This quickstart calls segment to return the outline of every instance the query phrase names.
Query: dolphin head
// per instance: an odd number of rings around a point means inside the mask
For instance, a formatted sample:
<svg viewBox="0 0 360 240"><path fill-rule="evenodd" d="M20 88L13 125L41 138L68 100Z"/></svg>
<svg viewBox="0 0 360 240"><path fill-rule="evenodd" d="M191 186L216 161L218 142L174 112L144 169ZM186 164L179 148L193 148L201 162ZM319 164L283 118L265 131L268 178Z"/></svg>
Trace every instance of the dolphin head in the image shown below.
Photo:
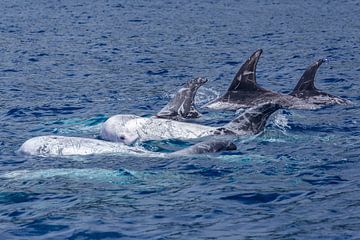
<svg viewBox="0 0 360 240"><path fill-rule="evenodd" d="M132 130L127 127L127 125L130 121L139 117L135 115L117 115L110 117L107 121L103 123L100 134L102 139L110 141L121 142L125 143L125 144L129 145L135 142L139 137L136 131L130 131Z"/></svg>
<svg viewBox="0 0 360 240"><path fill-rule="evenodd" d="M132 144L138 140L139 136L136 132L130 131L129 131L126 129L124 129L121 134L119 134L116 138L116 140L117 142L121 142L127 145L131 145Z"/></svg>

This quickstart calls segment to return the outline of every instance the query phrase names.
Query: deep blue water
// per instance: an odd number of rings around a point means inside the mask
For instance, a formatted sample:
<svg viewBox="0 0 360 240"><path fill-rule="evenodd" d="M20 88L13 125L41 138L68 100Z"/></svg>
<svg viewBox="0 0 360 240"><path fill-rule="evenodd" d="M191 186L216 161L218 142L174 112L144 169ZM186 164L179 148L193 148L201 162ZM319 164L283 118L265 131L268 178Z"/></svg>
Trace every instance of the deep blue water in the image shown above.
<svg viewBox="0 0 360 240"><path fill-rule="evenodd" d="M0 11L0 175L27 169L27 177L0 179L0 239L321 239L360 239L360 127L359 93L360 89L360 1L276 1L229 0L223 1L74 1L66 0L50 1L2 0ZM264 53L258 65L257 80L262 86L280 92L290 92L307 66L319 58L326 57L330 61L321 67L317 75L317 86L322 90L347 98L354 103L350 106L336 106L314 111L281 111L271 118L265 132L257 137L238 139L236 152L207 156L168 158L169 159L125 156L101 156L54 158L20 156L16 151L25 140L35 136L50 134L96 137L99 124L111 115L125 113L147 116L154 114L166 104L170 97L185 81L198 76L208 77L209 81L199 92L198 101L200 106L226 89L242 62L257 48L262 48ZM203 111L205 116L200 122L213 125L220 124L232 118L232 113ZM178 148L177 142L153 143L153 150ZM48 175L37 175L40 170L48 171Z"/></svg>

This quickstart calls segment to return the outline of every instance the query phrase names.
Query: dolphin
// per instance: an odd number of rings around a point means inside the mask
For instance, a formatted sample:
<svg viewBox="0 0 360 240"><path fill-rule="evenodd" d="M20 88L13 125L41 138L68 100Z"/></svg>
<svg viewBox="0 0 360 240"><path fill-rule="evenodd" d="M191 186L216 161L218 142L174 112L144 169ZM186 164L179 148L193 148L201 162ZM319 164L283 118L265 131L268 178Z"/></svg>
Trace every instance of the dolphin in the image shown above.
<svg viewBox="0 0 360 240"><path fill-rule="evenodd" d="M194 105L194 100L197 90L204 84L209 80L204 78L198 77L187 82L184 87L178 90L174 97L170 100L166 106L159 111L156 115L156 117L161 118L177 120L181 120L201 117L201 115L196 109Z"/></svg>
<svg viewBox="0 0 360 240"><path fill-rule="evenodd" d="M22 144L18 151L23 154L29 155L42 156L79 156L99 154L117 154L119 153L128 155L148 157L158 157L162 158L174 156L180 156L198 154L212 153L224 151L236 150L236 145L229 140L223 139L215 139L209 140L195 144L187 148L171 153L158 153L149 151L139 146L129 146L119 142L110 142L96 139L77 137L58 136L52 135L45 136L40 136L29 139Z"/></svg>
<svg viewBox="0 0 360 240"><path fill-rule="evenodd" d="M139 117L135 115L116 115L111 117L106 121L103 124L100 131L101 138L108 141L119 142L123 142L130 145L136 141L158 140L173 139L186 140L218 135L228 135L241 136L258 134L263 130L266 122L270 115L282 107L281 105L273 102L265 103L248 109L229 123L219 127L215 127L192 123L175 121L170 119L152 118Z"/></svg>
<svg viewBox="0 0 360 240"><path fill-rule="evenodd" d="M252 54L240 68L228 89L224 95L204 105L203 107L220 110L237 110L241 108L247 108L270 101L276 101L281 104L284 108L295 109L316 109L325 105L340 104L347 104L349 101L340 98L317 90L314 86L314 80L315 74L318 68L324 60L319 60L307 68L293 91L289 94L283 94L271 91L261 87L257 84L256 77L256 69L258 61L262 53L262 49L258 49Z"/></svg>
<svg viewBox="0 0 360 240"><path fill-rule="evenodd" d="M58 156L100 154L121 153L134 155L142 155L159 157L160 153L151 152L139 147L135 147L127 146L121 143L104 141L95 139L76 137L54 136L41 136L32 138L28 140L20 147L19 152L31 155ZM183 120L189 118L197 118L201 116L194 106L194 100L197 90L209 80L200 77L191 80L186 83L184 87L177 91L174 97L169 102L160 112L156 114L155 118L164 119ZM223 150L229 145L227 141L219 140L213 140L212 142L204 143L198 148L196 144L190 148L189 154L203 153L206 152L203 148L208 144L207 152L215 152ZM138 117L134 115L123 115L122 121L127 121ZM180 152L184 154L188 151L184 149Z"/></svg>
<svg viewBox="0 0 360 240"><path fill-rule="evenodd" d="M339 105L344 105L351 104L351 101L330 94L322 91L316 88L314 82L315 84L315 76L317 71L321 64L327 61L326 59L319 59L309 66L307 68L293 90L289 95L297 98L305 100L307 103L321 106L338 104Z"/></svg>

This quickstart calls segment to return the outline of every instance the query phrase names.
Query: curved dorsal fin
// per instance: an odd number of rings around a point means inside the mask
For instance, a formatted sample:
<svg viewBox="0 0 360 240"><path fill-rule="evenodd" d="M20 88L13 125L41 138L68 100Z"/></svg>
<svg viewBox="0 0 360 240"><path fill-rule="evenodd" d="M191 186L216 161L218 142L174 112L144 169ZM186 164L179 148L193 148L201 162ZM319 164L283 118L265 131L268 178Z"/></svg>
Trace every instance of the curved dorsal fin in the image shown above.
<svg viewBox="0 0 360 240"><path fill-rule="evenodd" d="M229 123L223 126L222 129L230 130L234 132L244 131L251 132L255 134L262 132L264 128L267 120L271 114L278 110L282 108L281 104L274 102L270 102L261 104L248 109L236 118Z"/></svg>
<svg viewBox="0 0 360 240"><path fill-rule="evenodd" d="M257 86L256 79L256 69L257 63L262 53L262 49L259 49L254 52L240 68L233 80L227 91L237 91L241 90L252 91L256 90L260 87Z"/></svg>
<svg viewBox="0 0 360 240"><path fill-rule="evenodd" d="M179 89L175 95L168 103L168 104L155 115L160 118L171 119L179 120L189 118L197 118L201 116L194 106L195 95L198 89L209 80L200 77L191 80L187 82L183 88Z"/></svg>
<svg viewBox="0 0 360 240"><path fill-rule="evenodd" d="M293 95L300 92L307 91L313 91L317 90L314 84L315 80L315 76L317 71L321 64L325 62L327 60L325 59L319 59L314 63L309 66L305 71L299 81L290 95Z"/></svg>

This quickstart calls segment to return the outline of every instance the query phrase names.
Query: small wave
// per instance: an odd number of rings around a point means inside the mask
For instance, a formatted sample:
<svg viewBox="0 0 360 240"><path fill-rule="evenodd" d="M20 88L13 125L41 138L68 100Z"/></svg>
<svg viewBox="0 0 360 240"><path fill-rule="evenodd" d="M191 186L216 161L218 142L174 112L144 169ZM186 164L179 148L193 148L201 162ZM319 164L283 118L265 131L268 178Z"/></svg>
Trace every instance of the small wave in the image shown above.
<svg viewBox="0 0 360 240"><path fill-rule="evenodd" d="M80 232L76 232L71 235L69 239L120 239L126 237L130 237L128 236L118 232L112 231L82 231Z"/></svg>
<svg viewBox="0 0 360 240"><path fill-rule="evenodd" d="M36 200L38 194L22 192L0 192L0 204L10 204L26 202L30 202Z"/></svg>
<svg viewBox="0 0 360 240"><path fill-rule="evenodd" d="M151 70L146 72L147 75L152 75L150 76L159 75L164 75L168 73L168 70L164 69L157 71L151 71Z"/></svg>
<svg viewBox="0 0 360 240"><path fill-rule="evenodd" d="M274 122L276 126L284 132L286 132L286 130L292 128L289 126L288 117L287 119L286 115L279 113L277 113L274 118Z"/></svg>
<svg viewBox="0 0 360 240"><path fill-rule="evenodd" d="M67 115L72 114L76 111L84 108L85 107L80 107L66 106L58 108L54 107L41 106L43 107L39 107L29 108L28 107L22 108L13 108L8 111L6 115L8 116L15 117L23 117L28 115L32 115L37 117L46 116L57 116L60 114Z"/></svg>
<svg viewBox="0 0 360 240"><path fill-rule="evenodd" d="M124 169L116 170L100 169L96 168L86 169L62 168L54 169L30 170L18 170L10 172L3 174L0 178L5 179L10 179L18 181L44 179L50 178L65 177L73 179L99 181L113 182L120 183L128 183L131 181L136 179L134 172Z"/></svg>
<svg viewBox="0 0 360 240"><path fill-rule="evenodd" d="M13 69L5 69L0 72L7 73L14 73L19 72L19 70Z"/></svg>
<svg viewBox="0 0 360 240"><path fill-rule="evenodd" d="M348 181L349 180L344 179L339 176L333 175L335 176L327 176L323 177L317 176L311 176L303 177L302 180L303 181L308 183L312 185L323 185L336 184L340 184L340 183Z"/></svg>
<svg viewBox="0 0 360 240"><path fill-rule="evenodd" d="M294 200L298 200L300 196L300 198L302 198L312 194L315 192L301 192L279 193L272 192L268 193L265 193L251 192L249 193L243 193L221 197L222 200L234 200L242 203L248 205L257 204L276 203L280 203L284 202L288 203L290 199Z"/></svg>
<svg viewBox="0 0 360 240"><path fill-rule="evenodd" d="M218 98L220 96L219 92L211 88L201 87L198 91L195 97L195 102L200 105L203 105L209 102L214 99Z"/></svg>
<svg viewBox="0 0 360 240"><path fill-rule="evenodd" d="M232 172L232 171L225 169L209 168L205 168L207 169L202 169L198 171L194 172L194 174L199 174L205 177L215 178L218 177L223 177L225 175L231 174Z"/></svg>

